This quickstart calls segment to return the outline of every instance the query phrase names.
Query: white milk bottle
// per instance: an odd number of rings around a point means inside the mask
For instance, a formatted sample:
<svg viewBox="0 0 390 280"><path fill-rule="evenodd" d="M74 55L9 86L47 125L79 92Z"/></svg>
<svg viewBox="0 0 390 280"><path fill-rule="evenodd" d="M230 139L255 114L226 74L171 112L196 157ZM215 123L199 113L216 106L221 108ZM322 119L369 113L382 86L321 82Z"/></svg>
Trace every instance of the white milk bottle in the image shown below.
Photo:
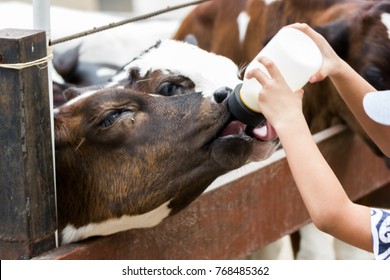
<svg viewBox="0 0 390 280"><path fill-rule="evenodd" d="M254 68L259 68L265 73L270 76L265 67L256 60L260 57L266 57L272 60L281 73L288 85L294 92L302 87L308 82L309 78L319 70L322 64L322 55L316 44L311 39L311 38L301 31L291 27L284 27L278 32L247 67L246 72ZM244 81L235 88L234 93L229 96L228 103L229 109L236 118L247 125L256 126L264 119L258 107L258 95L263 86L254 78L250 79L244 78Z"/></svg>

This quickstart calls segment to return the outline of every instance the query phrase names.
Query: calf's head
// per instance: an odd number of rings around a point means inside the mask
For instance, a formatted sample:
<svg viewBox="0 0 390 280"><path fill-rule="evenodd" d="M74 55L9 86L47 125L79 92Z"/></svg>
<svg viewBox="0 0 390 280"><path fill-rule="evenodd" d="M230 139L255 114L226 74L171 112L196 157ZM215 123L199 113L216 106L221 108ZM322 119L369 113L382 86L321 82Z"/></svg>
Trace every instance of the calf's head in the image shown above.
<svg viewBox="0 0 390 280"><path fill-rule="evenodd" d="M211 102L218 103L226 103L228 96L236 85L242 81L239 78L239 70L236 64L231 60L226 57L214 54L201 49L196 46L174 40L164 40L144 52L132 61L123 67L121 71L111 79L111 81L105 88L117 87L133 89L147 93L153 93L165 96L174 96L183 95L196 92L201 92L203 98L208 98ZM266 120L256 128L247 127L247 126L232 118L224 133L227 134L245 134L255 140L253 146L253 153L249 159L253 161L259 161L269 156L268 147L269 143L263 141L275 140L276 136L274 130Z"/></svg>
<svg viewBox="0 0 390 280"><path fill-rule="evenodd" d="M233 85L237 83L237 67L229 60L213 55L207 56L210 60L197 68L190 64L200 49L191 47L193 55L162 70L163 64L159 65L158 56L151 60L156 64L143 73L143 69L152 50L141 56L145 61L124 68L107 87L97 91L91 90L80 95L76 89L68 90L67 96L74 98L55 110L55 131L58 207L59 225L63 243L78 241L94 235L105 235L133 228L154 226L166 217L179 211L200 195L214 179L228 171L239 167L251 160L260 160L269 157L279 144L272 136L264 141L249 130L246 134L244 125L233 119L227 108L226 98L231 90L220 85ZM189 72L179 70L181 62L187 66ZM225 62L225 68L212 62ZM258 129L266 130L268 125ZM173 60L176 52L171 52Z"/></svg>

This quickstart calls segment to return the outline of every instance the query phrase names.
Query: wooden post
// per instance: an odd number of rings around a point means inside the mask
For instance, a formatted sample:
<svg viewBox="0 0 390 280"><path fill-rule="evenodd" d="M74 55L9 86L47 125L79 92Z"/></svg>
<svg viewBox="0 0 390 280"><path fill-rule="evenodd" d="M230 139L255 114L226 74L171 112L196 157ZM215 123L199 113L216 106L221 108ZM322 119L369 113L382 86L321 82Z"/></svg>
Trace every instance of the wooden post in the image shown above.
<svg viewBox="0 0 390 280"><path fill-rule="evenodd" d="M50 110L48 88L48 78L47 63L18 70L0 67L0 220L0 259L29 259L55 247L56 213L50 125ZM5 29L0 31L0 64L11 64L31 62L47 56L46 39L45 32L34 30Z"/></svg>

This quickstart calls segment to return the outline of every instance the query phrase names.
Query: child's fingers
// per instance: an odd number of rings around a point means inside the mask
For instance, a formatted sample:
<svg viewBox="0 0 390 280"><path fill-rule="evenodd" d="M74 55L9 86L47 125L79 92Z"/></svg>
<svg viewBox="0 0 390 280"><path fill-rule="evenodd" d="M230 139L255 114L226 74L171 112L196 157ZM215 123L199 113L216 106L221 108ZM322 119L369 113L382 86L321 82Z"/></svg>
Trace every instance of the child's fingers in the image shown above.
<svg viewBox="0 0 390 280"><path fill-rule="evenodd" d="M276 66L271 60L265 57L260 57L258 60L259 62L263 64L269 73L272 79L279 80L284 80L284 79L278 68Z"/></svg>
<svg viewBox="0 0 390 280"><path fill-rule="evenodd" d="M259 83L263 85L267 83L270 79L262 70L258 68L255 68L246 73L246 78L249 79L255 78L256 79L260 82Z"/></svg>
<svg viewBox="0 0 390 280"><path fill-rule="evenodd" d="M321 42L319 41L322 40L322 35L321 35L309 26L308 24L304 23L296 23L286 26L289 27L295 28L301 31L307 35L314 41L315 41L317 45Z"/></svg>

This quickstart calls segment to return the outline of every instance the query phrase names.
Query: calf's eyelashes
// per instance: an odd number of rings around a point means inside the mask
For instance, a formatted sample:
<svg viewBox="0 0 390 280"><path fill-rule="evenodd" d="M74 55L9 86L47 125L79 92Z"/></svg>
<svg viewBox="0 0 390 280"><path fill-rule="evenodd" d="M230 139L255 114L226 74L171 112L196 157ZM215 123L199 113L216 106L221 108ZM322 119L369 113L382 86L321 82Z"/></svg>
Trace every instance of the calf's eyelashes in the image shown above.
<svg viewBox="0 0 390 280"><path fill-rule="evenodd" d="M134 115L132 110L130 109L117 109L119 110L115 110L111 111L105 115L103 119L99 124L100 127L102 128L106 128L110 126L120 119L125 116L129 116L129 115L133 116ZM132 116L131 119L132 123L134 123L134 119Z"/></svg>

